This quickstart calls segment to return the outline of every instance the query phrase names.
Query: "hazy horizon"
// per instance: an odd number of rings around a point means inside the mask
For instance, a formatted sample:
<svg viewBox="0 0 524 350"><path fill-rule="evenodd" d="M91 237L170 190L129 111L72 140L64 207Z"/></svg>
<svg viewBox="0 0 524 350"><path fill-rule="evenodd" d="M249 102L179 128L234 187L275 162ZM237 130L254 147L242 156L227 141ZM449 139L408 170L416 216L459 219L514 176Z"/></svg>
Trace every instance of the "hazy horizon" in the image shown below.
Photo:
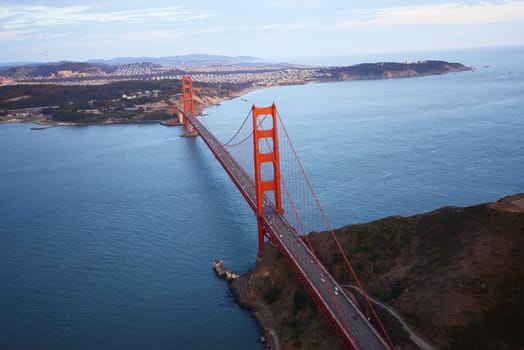
<svg viewBox="0 0 524 350"><path fill-rule="evenodd" d="M320 3L311 0L281 1L264 0L254 3L242 3L231 0L225 0L218 3L206 0L196 1L180 1L175 5L168 1L152 0L146 5L139 1L121 2L93 0L79 0L72 3L64 0L21 0L13 4L4 4L0 10L0 46L2 62L32 62L83 61L121 57L162 57L201 53L214 55L259 57L271 61L291 61L319 57L361 56L404 52L412 52L524 45L524 0L461 0L429 0L421 4L416 0L394 1L354 1L332 0Z"/></svg>
<svg viewBox="0 0 524 350"><path fill-rule="evenodd" d="M0 66L7 67L9 66L43 64L57 64L65 62L83 62L95 64L99 62L106 64L122 64L120 63L112 63L109 61L128 60L137 59L136 63L147 63L138 60L143 59L148 59L157 60L167 58L181 58L187 56L209 56L210 58L217 57L230 58L232 59L245 57L269 63L282 63L303 65L348 65L362 63L389 61L431 60L448 60L451 53L467 50L486 50L517 49L524 48L524 45L502 45L500 46L471 47L437 50L405 51L362 54L333 55L270 59L245 55L231 56L218 54L198 53L191 53L180 55L158 56L122 56L103 59L95 57L82 60L74 60L66 59L55 61L0 61Z"/></svg>

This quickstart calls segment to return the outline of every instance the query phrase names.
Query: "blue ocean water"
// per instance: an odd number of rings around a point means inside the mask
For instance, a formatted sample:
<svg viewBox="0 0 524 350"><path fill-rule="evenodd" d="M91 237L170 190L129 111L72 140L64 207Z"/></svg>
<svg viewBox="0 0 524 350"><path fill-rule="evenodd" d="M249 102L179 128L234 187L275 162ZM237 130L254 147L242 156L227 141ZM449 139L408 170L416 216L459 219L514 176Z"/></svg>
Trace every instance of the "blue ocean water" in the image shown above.
<svg viewBox="0 0 524 350"><path fill-rule="evenodd" d="M210 266L214 257L224 258L231 267L244 272L253 264L256 252L254 222L240 196L233 190L209 153L198 140L179 137L180 129L151 125L125 125L53 128L43 131L31 131L28 125L1 125L0 130L1 167L0 174L0 349L54 349L97 348L102 349L207 349L256 348L257 328L249 313L241 310L231 299L226 283L216 278Z"/></svg>
<svg viewBox="0 0 524 350"><path fill-rule="evenodd" d="M256 252L256 226L250 209L200 139L180 138L181 129L152 125L113 125L78 127L61 127L32 132L28 124L0 124L0 349L52 348L57 349L99 348L104 349L258 349L256 325L251 316L233 303L226 284L215 277L210 264L214 257L223 258L231 268L244 273L254 264ZM206 124L224 141L232 135L255 101L260 106L275 101L305 168L334 227L367 221L390 215L411 215L447 205L469 205L493 200L524 190L524 81L523 48L455 51L424 58L440 58L475 66L475 71L437 76L390 80L362 81L280 87L256 91L209 109Z"/></svg>
<svg viewBox="0 0 524 350"><path fill-rule="evenodd" d="M364 222L391 215L412 215L448 205L469 205L495 200L507 195L524 191L524 65L524 48L508 48L424 53L428 59L443 59L475 67L474 71L435 76L386 80L374 80L280 87L256 91L213 110L206 123L220 132L240 123L252 103L262 106L275 102L305 168L334 227L357 222ZM409 55L389 58L401 60ZM413 55L416 60L423 54Z"/></svg>

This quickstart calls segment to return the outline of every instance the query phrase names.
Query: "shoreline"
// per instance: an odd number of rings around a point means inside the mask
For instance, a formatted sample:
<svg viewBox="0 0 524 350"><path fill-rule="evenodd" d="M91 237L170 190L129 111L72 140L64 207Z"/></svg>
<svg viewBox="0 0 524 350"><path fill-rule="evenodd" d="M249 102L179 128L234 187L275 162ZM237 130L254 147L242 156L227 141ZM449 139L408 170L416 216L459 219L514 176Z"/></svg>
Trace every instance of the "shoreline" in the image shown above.
<svg viewBox="0 0 524 350"><path fill-rule="evenodd" d="M280 350L281 348L277 332L275 328L275 321L271 312L264 303L250 296L249 289L249 284L250 272L240 275L226 268L223 260L219 260L215 258L212 265L214 271L218 278L226 281L234 301L241 309L249 312L257 324L260 336L257 340L268 349L273 349Z"/></svg>
<svg viewBox="0 0 524 350"><path fill-rule="evenodd" d="M468 67L461 64L448 63L443 61L437 61L449 65L460 65L459 69L455 67L429 72L416 72L407 68L403 70L384 70L381 75L361 75L348 71L358 66L338 67L328 67L323 69L319 69L320 72L327 71L331 72L327 76L319 77L312 79L289 81L276 81L266 85L261 84L260 80L257 85L237 90L229 90L225 97L213 93L222 90L220 84L213 87L202 87L204 89L210 89L212 93L203 96L198 96L198 91L201 87L195 87L193 96L198 98L199 101L195 103L195 109L198 115L204 115L207 109L233 99L242 97L254 91L276 87L285 86L297 86L311 84L343 82L348 81L373 80L384 80L421 77L469 71L474 71L473 67ZM0 124L21 123L34 123L49 126L83 126L92 125L115 124L152 123L159 123L164 120L143 120L139 119L127 120L112 120L109 116L107 120L98 122L86 123L64 122L54 122L46 123L41 120L23 120L12 118L4 121L0 119ZM381 67L387 63L377 64L360 64L363 65L370 65L374 67ZM389 63L388 64L400 65L408 63ZM427 64L433 61L423 61ZM255 80L252 84L257 84Z"/></svg>
<svg viewBox="0 0 524 350"><path fill-rule="evenodd" d="M109 125L130 124L160 124L166 120L140 120L140 119L125 121L106 121L90 123L59 122L47 122L40 120L23 120L11 119L4 121L0 120L0 125L7 124L35 124L48 127L71 126ZM233 91L230 96L222 98L217 96L216 99L213 103L203 103L198 107L196 108L198 112L198 116L204 115L207 110L214 106L218 106L222 103L228 101L247 95L247 94L255 91L273 87L273 86L263 87L265 86L260 86L256 87L253 87L242 89L238 91ZM175 126L182 126L182 124L172 125ZM297 85L304 85L302 84L294 84Z"/></svg>
<svg viewBox="0 0 524 350"><path fill-rule="evenodd" d="M5 124L34 124L42 126L47 128L67 126L81 126L104 125L117 125L130 124L128 125L137 124L158 124L166 120L142 120L120 121L110 121L91 123L76 123L68 122L50 123L46 123L39 120L17 120L13 121L0 121L0 125ZM176 126L182 126L181 125L173 125Z"/></svg>
<svg viewBox="0 0 524 350"><path fill-rule="evenodd" d="M273 349L280 350L281 346L278 333L275 326L275 320L272 313L263 302L259 301L252 297L250 295L248 290L250 274L248 273L228 282L228 286L235 302L238 305L243 309L249 312L256 322L259 328L261 336L264 342L260 342L268 349Z"/></svg>
<svg viewBox="0 0 524 350"><path fill-rule="evenodd" d="M222 98L220 97L216 97L216 101L212 103L202 103L202 105L194 108L198 111L197 116L205 115L207 110L214 106L218 106L222 103L228 101L238 98L240 98L252 92L263 89L273 87L273 86L266 87L262 86L253 87L242 89L237 91L233 91L230 96ZM303 85L301 84L295 84L298 85Z"/></svg>

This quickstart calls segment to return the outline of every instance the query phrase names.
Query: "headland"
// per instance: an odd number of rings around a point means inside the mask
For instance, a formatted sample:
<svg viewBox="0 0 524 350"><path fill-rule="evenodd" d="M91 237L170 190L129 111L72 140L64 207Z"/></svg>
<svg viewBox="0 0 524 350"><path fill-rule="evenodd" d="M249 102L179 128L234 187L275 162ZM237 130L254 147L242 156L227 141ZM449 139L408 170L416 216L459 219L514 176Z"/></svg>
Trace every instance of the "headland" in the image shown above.
<svg viewBox="0 0 524 350"><path fill-rule="evenodd" d="M403 78L467 71L472 69L461 64L441 61L418 61L398 63L387 62L369 63L344 67L317 67L282 64L260 64L217 66L165 67L147 63L111 67L93 64L68 62L55 65L14 67L0 72L0 122L35 122L47 125L72 125L164 121L178 116L176 107L181 105L181 91L180 80L183 75L192 75L196 113L201 114L206 108L245 94L253 90L276 86L355 80Z"/></svg>
<svg viewBox="0 0 524 350"><path fill-rule="evenodd" d="M377 302L375 308L395 345L402 349L426 348L464 349L483 348L516 349L524 346L524 340L519 326L524 316L523 302L524 278L524 193L503 198L496 202L464 207L444 207L431 212L408 217L394 216L367 223L350 225L334 230L366 290ZM231 284L231 288L240 300L240 304L253 309L261 325L270 325L276 330L282 347L288 349L344 349L342 345L275 245L268 243L262 249L254 269ZM309 237L319 258L336 279L345 283L347 274L329 233L312 233ZM345 293L361 303L362 311L367 308L360 294L347 284Z"/></svg>

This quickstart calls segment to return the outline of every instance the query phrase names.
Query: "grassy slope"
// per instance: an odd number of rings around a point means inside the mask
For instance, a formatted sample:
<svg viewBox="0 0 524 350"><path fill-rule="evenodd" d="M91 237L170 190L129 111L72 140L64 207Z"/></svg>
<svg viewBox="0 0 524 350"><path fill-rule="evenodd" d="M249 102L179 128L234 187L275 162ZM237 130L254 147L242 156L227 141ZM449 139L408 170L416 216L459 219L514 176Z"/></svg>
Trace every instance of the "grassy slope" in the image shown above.
<svg viewBox="0 0 524 350"><path fill-rule="evenodd" d="M483 204L466 208L448 207L412 217L390 217L370 223L346 226L336 232L351 259L352 263L365 287L370 293L392 305L420 332L440 347L452 349L474 348L479 349L507 349L524 348L524 335L522 324L524 317L524 212L509 211L496 204ZM260 259L250 277L250 292L268 302L275 315L284 348L341 348L340 344L276 248L269 244L264 248ZM339 254L335 253L332 242L324 233L311 235L318 255L333 274L343 283L352 282ZM387 320L395 343L403 348L413 348L405 334Z"/></svg>

